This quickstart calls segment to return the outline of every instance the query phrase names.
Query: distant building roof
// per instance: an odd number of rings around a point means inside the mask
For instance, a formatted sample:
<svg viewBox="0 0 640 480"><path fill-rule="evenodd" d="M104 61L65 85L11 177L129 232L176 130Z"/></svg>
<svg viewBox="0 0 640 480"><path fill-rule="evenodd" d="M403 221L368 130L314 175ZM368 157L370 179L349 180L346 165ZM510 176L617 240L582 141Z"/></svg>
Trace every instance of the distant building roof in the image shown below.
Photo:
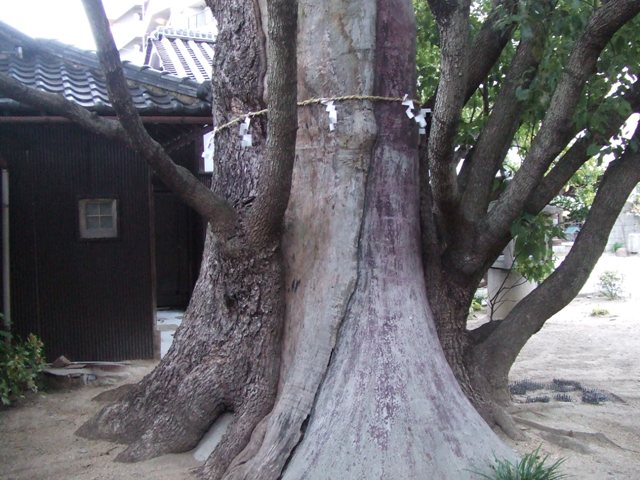
<svg viewBox="0 0 640 480"><path fill-rule="evenodd" d="M164 27L160 27L151 34L147 41L144 63L153 67L176 75L180 77L187 77L199 82L211 81L213 52L215 37L215 33Z"/></svg>
<svg viewBox="0 0 640 480"><path fill-rule="evenodd" d="M37 88L43 91L62 94L65 98L99 114L114 115L108 96L105 78L95 53L85 51L50 40L34 40L0 21L0 71L11 76L25 85ZM209 82L200 83L188 78L180 78L167 72L162 72L146 67L141 67L125 62L123 68L134 104L141 115L192 116L209 116L211 112ZM22 105L12 99L0 98L0 115L21 115L37 113L34 108Z"/></svg>

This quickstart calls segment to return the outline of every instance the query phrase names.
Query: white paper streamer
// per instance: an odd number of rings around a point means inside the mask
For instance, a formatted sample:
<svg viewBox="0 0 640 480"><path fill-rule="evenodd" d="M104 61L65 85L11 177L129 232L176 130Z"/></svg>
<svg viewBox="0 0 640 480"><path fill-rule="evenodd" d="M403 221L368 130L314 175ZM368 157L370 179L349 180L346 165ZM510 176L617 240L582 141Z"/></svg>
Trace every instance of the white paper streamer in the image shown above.
<svg viewBox="0 0 640 480"><path fill-rule="evenodd" d="M414 104L412 100L408 98L408 94L405 94L403 98L402 104L403 106L407 106L406 112L405 112L408 118L411 119L415 117L414 113L413 115Z"/></svg>
<svg viewBox="0 0 640 480"><path fill-rule="evenodd" d="M418 114L416 115L414 119L419 126L419 134L421 135L425 135L426 133L426 125L427 127L426 115L427 113L431 113L431 109L420 109Z"/></svg>
<svg viewBox="0 0 640 480"><path fill-rule="evenodd" d="M323 104L327 106L325 110L329 113L329 128L330 132L335 130L335 126L337 122L337 113L336 108L334 104L334 101L322 101Z"/></svg>
<svg viewBox="0 0 640 480"><path fill-rule="evenodd" d="M205 166L207 164L212 164L215 151L215 130L211 136L206 147L205 148L202 154L202 158L204 159Z"/></svg>
<svg viewBox="0 0 640 480"><path fill-rule="evenodd" d="M319 102L326 106L325 110L328 114L329 126L329 131L334 131L338 120L335 101L358 100L399 101L399 98L375 97L360 96L352 95L354 96L337 97L332 100L325 98L307 100L298 104L300 106L308 105ZM415 106L414 102L406 93L402 99L402 105L406 107L405 113L408 118L414 120L418 125L420 135L425 135L428 122L426 116L431 113L431 109L423 109ZM242 148L253 147L252 135L250 131L251 115L261 115L267 112L267 109L247 114L239 127L240 144ZM215 151L215 135L212 135L202 155L206 163L213 163L213 159ZM220 127L220 129L225 129L237 123L242 117L236 118Z"/></svg>
<svg viewBox="0 0 640 480"><path fill-rule="evenodd" d="M243 148L252 147L252 136L249 130L250 126L250 118L251 117L247 116L244 121L244 122L240 124L239 131L239 135L241 138L241 147Z"/></svg>

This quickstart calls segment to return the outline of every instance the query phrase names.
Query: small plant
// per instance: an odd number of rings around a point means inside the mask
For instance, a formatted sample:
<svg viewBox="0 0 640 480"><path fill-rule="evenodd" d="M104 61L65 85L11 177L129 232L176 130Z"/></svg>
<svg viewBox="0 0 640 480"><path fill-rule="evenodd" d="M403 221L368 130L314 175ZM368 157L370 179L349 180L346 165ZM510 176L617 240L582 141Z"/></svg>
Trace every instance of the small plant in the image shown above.
<svg viewBox="0 0 640 480"><path fill-rule="evenodd" d="M601 317L608 316L610 312L606 309L598 306L593 308L590 314L590 316L595 317Z"/></svg>
<svg viewBox="0 0 640 480"><path fill-rule="evenodd" d="M582 396L582 402L591 404L598 405L604 402L610 400L609 395L602 391L593 389L588 389L583 391Z"/></svg>
<svg viewBox="0 0 640 480"><path fill-rule="evenodd" d="M27 391L38 392L38 378L44 367L45 362L42 342L37 336L30 334L25 341L16 340L11 334L5 331L0 331L0 401L5 405L11 405Z"/></svg>
<svg viewBox="0 0 640 480"><path fill-rule="evenodd" d="M545 385L539 382L537 382L527 379L519 380L514 382L509 385L509 390L512 395L523 395L530 391L534 391L544 389Z"/></svg>
<svg viewBox="0 0 640 480"><path fill-rule="evenodd" d="M547 465L548 456L541 458L538 447L534 452L525 455L519 462L515 463L505 460L495 459L495 464L491 466L492 473L488 474L474 471L479 477L488 480L560 480L568 477L560 471L560 467L564 460L563 458L550 465Z"/></svg>
<svg viewBox="0 0 640 480"><path fill-rule="evenodd" d="M477 312L482 310L486 304L486 295L478 291L476 291L472 300L470 307L470 313Z"/></svg>
<svg viewBox="0 0 640 480"><path fill-rule="evenodd" d="M579 382L571 380L559 379L554 378L550 384L550 388L552 391L559 392L563 393L578 390L582 390L582 386Z"/></svg>
<svg viewBox="0 0 640 480"><path fill-rule="evenodd" d="M605 271L599 276L599 285L600 291L607 299L612 300L620 298L622 296L623 288L622 290L623 275L613 271Z"/></svg>
<svg viewBox="0 0 640 480"><path fill-rule="evenodd" d="M620 242L615 242L612 247L612 252L615 253L620 249L624 247L624 243Z"/></svg>
<svg viewBox="0 0 640 480"><path fill-rule="evenodd" d="M554 395L554 400L561 402L572 402L572 397L566 393L558 393Z"/></svg>

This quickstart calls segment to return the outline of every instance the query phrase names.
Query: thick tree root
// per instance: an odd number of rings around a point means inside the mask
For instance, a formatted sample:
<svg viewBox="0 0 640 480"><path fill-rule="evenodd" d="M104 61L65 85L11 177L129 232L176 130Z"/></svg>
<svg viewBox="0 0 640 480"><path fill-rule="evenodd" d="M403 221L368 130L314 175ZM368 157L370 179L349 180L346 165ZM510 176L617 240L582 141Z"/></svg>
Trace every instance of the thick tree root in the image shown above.
<svg viewBox="0 0 640 480"><path fill-rule="evenodd" d="M501 431L511 439L515 441L522 441L526 439L526 437L517 425L514 418L506 409L493 402L491 409L491 418L495 424L501 429Z"/></svg>
<svg viewBox="0 0 640 480"><path fill-rule="evenodd" d="M513 441L524 441L526 437L516 423L508 408L512 405L511 400L506 388L493 386L488 383L477 363L472 362L470 367L468 364L463 370L471 373L469 385L465 393L476 409L484 419L494 430L498 429Z"/></svg>
<svg viewBox="0 0 640 480"><path fill-rule="evenodd" d="M99 394L92 398L92 401L101 402L115 402L120 400L134 388L136 384L125 384L103 392Z"/></svg>
<svg viewBox="0 0 640 480"><path fill-rule="evenodd" d="M587 432L554 428L526 419L516 416L512 417L516 422L549 434L547 438L551 441L562 447L576 449L572 447L564 440L560 441L560 438L570 439L576 441L580 441L596 443L607 447L611 447L622 450L630 451L636 453L640 453L640 451L625 448L610 440L607 436L600 432Z"/></svg>
<svg viewBox="0 0 640 480"><path fill-rule="evenodd" d="M247 445L257 424L265 417L271 407L271 402L259 401L259 404L244 407L236 414L220 442L208 458L199 473L200 478L210 480L217 480L221 479L234 459Z"/></svg>
<svg viewBox="0 0 640 480"><path fill-rule="evenodd" d="M169 385L165 393L164 401L159 401L154 389L148 384L154 381L154 375L136 387L122 400L105 408L76 432L86 438L109 440L130 445L115 460L125 462L132 462L151 458L164 453L185 451L194 448L211 423L226 410L224 403L216 396L215 381L211 373L205 375L199 368L179 381Z"/></svg>
<svg viewBox="0 0 640 480"><path fill-rule="evenodd" d="M261 387L258 383L248 382L248 389L244 381L240 381L236 391L232 391L228 385L221 384L220 379L224 377L214 365L206 364L198 367L180 381L172 383L165 393L165 401L160 401L156 395L147 398L144 392L152 392L146 383L154 381L154 375L136 387L126 398L115 404L106 407L95 417L80 428L77 433L87 438L109 440L130 445L115 460L123 462L133 462L148 459L167 453L183 452L195 448L204 434L221 414L227 411L234 412L234 419L227 432L203 468L203 477L216 479L222 476L233 459L247 444L255 426L267 414L273 403L274 392L272 388ZM228 398L222 398L223 392Z"/></svg>

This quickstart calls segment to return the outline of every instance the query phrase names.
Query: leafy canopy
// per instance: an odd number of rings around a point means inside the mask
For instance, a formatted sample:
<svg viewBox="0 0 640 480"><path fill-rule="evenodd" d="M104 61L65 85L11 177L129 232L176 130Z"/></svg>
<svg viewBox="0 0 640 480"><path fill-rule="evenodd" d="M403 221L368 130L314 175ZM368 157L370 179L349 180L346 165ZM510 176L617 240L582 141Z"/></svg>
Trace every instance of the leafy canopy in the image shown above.
<svg viewBox="0 0 640 480"><path fill-rule="evenodd" d="M594 11L602 5L602 0L557 0L550 15L543 10L541 0L521 0L510 13L505 7L498 9L498 20L493 28L513 27L513 35L482 85L473 94L463 110L457 138L457 148L462 152L470 150L478 138L497 99L520 41L530 39L540 31L539 25L545 23L547 33L536 52L540 60L537 70L529 76L531 81L518 87L515 93L521 107L520 124L494 184L494 193L498 194L526 156L533 140L540 128L541 122L550 105L552 93L559 81L572 48ZM635 18L621 29L612 39L598 61L596 73L588 81L573 118L576 139L588 134L593 140L586 153L593 158L579 169L551 203L564 209L566 223L580 224L584 222L595 197L599 183L605 169L603 160L626 147L627 140L618 135L611 141L602 137L613 114L625 118L633 112L623 96L636 79L640 62L640 18ZM555 269L550 241L552 237L562 237L562 230L552 225L550 220L542 214L537 216L524 213L512 226L511 233L516 240L516 261L514 268L528 279L541 282ZM414 0L417 24L417 54L418 94L424 102L434 95L438 84L440 51L438 29L427 3L423 0ZM472 39L478 34L492 7L491 0L477 0L472 3L470 23Z"/></svg>

